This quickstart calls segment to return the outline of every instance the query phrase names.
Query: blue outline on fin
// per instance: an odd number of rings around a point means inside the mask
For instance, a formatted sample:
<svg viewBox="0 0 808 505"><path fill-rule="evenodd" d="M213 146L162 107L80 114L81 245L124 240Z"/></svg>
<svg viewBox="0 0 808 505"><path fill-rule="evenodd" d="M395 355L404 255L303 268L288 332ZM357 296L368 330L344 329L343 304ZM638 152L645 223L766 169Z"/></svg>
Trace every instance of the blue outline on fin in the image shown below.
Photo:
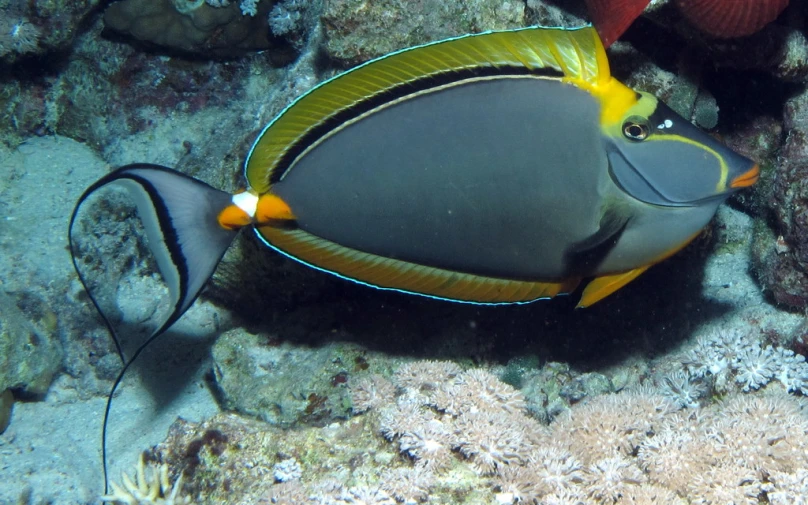
<svg viewBox="0 0 808 505"><path fill-rule="evenodd" d="M570 293L559 293L554 297L542 297L524 301L502 302L480 302L468 300L461 300L443 297L412 291L395 288L378 286L346 276L337 272L320 267L295 256L277 247L269 242L260 232L257 228L254 228L254 232L265 245L286 257L315 270L333 275L342 279L358 284L372 288L385 291L392 291L410 295L414 295L437 300L473 305L490 306L525 305L544 300L549 300L559 296L565 296Z"/></svg>
<svg viewBox="0 0 808 505"><path fill-rule="evenodd" d="M290 103L269 122L260 132L257 136L246 157L243 166L243 174L248 183L247 170L252 154L254 150L268 129L272 127L278 119L282 116L299 101L317 89L328 84L353 71L394 55L421 48L456 40L483 35L494 33L501 33L516 32L540 29L574 31L591 28L593 24L586 24L578 27L550 27L537 25L505 30L489 30L477 33L468 34L447 38L401 49L391 52L370 60L338 74L316 85L301 95L296 98Z"/></svg>

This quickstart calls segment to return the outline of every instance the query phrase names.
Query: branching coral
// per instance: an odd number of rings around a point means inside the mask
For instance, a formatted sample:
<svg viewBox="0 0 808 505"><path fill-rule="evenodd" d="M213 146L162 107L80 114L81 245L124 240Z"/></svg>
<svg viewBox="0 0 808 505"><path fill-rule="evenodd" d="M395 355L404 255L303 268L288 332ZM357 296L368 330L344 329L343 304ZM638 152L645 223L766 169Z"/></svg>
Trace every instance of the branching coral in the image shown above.
<svg viewBox="0 0 808 505"><path fill-rule="evenodd" d="M397 369L393 377L394 384L398 387L404 389L410 389L434 391L448 381L452 380L462 372L461 368L456 364L452 362L444 361L424 360L404 364Z"/></svg>
<svg viewBox="0 0 808 505"><path fill-rule="evenodd" d="M572 451L585 455L585 462L589 463L606 458L634 453L647 436L659 428L665 416L673 410L672 404L657 392L649 389L633 392L628 392L618 395L604 395L577 406L551 426L554 439L566 441Z"/></svg>
<svg viewBox="0 0 808 505"><path fill-rule="evenodd" d="M646 477L633 461L621 456L616 456L601 460L593 464L587 469L586 486L589 496L595 499L600 503L617 503L622 496L631 494L634 488L638 487L646 481Z"/></svg>
<svg viewBox="0 0 808 505"><path fill-rule="evenodd" d="M168 466L164 464L158 466L146 465L141 453L133 478L123 472L120 485L111 482L113 494L101 496L102 501L109 502L119 505L192 505L191 501L179 494L182 488L182 473L177 479L173 486L169 483L168 472Z"/></svg>
<svg viewBox="0 0 808 505"><path fill-rule="evenodd" d="M445 468L452 459L451 451L455 443L455 438L451 429L438 419L433 419L403 433L399 441L400 450L408 454L416 459L417 465L434 471Z"/></svg>
<svg viewBox="0 0 808 505"><path fill-rule="evenodd" d="M420 502L426 501L429 495L428 491L434 482L434 472L423 467L403 467L387 471L382 477L382 488L399 501L407 503Z"/></svg>

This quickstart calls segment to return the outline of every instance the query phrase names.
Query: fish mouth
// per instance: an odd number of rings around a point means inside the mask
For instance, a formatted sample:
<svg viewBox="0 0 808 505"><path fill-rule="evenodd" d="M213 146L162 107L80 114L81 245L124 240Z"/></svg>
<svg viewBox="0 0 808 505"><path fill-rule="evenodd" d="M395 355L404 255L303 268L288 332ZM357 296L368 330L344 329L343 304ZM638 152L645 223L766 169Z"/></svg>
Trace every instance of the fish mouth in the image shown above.
<svg viewBox="0 0 808 505"><path fill-rule="evenodd" d="M729 187L733 189L737 189L749 187L753 185L758 181L760 173L760 169L758 164L754 164L752 168L731 180Z"/></svg>

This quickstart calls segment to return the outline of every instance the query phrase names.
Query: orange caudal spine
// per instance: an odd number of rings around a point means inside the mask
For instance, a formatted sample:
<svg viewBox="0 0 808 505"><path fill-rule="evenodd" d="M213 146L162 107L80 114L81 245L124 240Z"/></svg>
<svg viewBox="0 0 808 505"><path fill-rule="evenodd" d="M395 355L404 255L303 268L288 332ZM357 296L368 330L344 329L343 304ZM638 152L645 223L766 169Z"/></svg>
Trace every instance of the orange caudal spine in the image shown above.
<svg viewBox="0 0 808 505"><path fill-rule="evenodd" d="M218 223L223 228L231 230L237 230L252 223L252 218L241 208L234 204L231 204L224 208L218 215Z"/></svg>

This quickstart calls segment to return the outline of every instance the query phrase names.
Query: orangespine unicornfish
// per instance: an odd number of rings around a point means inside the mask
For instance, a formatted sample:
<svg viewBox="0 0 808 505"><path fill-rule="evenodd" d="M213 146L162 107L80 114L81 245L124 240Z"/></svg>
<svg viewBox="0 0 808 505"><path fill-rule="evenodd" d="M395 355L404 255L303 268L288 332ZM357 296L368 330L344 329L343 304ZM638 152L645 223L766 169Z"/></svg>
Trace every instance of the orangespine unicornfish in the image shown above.
<svg viewBox="0 0 808 505"><path fill-rule="evenodd" d="M249 189L233 196L167 168L143 164L125 166L99 180L82 195L76 208L97 188L113 182L124 183L133 193L152 249L170 291L174 309L153 336L158 336L192 304L240 228L252 228L266 245L307 265L366 285L462 302L492 304L528 302L570 292L590 278L578 306L588 306L604 298L694 239L729 194L757 182L759 167L696 128L650 94L631 89L611 77L605 51L594 28L558 29L534 27L462 36L400 51L368 62L320 84L287 107L260 133L244 164Z"/></svg>

